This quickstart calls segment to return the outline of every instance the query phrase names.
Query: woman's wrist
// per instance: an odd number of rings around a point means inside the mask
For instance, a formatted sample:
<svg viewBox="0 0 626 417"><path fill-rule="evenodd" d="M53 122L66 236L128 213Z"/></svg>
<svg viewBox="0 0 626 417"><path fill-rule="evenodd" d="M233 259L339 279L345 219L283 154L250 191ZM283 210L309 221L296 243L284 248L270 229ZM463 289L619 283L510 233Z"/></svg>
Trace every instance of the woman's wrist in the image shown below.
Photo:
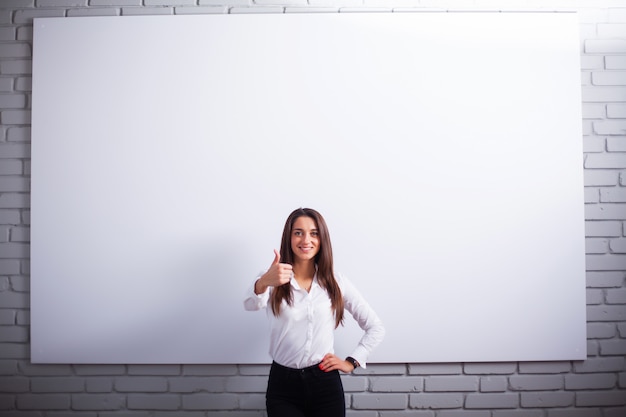
<svg viewBox="0 0 626 417"><path fill-rule="evenodd" d="M359 367L359 362L355 359L349 356L346 359L346 361L350 363L353 367L353 371L354 370L358 367Z"/></svg>
<svg viewBox="0 0 626 417"><path fill-rule="evenodd" d="M267 286L263 285L261 282L261 278L260 278L256 280L254 284L254 293L257 295L259 295L263 293L267 290Z"/></svg>

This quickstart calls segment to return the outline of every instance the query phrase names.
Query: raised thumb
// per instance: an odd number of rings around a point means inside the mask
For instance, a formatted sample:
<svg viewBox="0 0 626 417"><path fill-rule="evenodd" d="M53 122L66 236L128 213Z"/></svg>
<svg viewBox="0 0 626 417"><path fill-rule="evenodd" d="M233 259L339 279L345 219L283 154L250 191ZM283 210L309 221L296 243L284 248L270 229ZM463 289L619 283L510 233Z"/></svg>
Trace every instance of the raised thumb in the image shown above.
<svg viewBox="0 0 626 417"><path fill-rule="evenodd" d="M278 250L274 249L275 257L272 263L272 265L275 265L279 263L280 261L280 254Z"/></svg>

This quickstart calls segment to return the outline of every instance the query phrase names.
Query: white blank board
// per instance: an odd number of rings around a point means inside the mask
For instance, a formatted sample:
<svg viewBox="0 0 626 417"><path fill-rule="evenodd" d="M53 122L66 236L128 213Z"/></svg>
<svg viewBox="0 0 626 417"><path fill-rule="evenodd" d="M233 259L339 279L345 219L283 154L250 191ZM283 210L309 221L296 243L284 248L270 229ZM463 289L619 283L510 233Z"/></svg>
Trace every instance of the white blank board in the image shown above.
<svg viewBox="0 0 626 417"><path fill-rule="evenodd" d="M45 363L269 363L266 314L243 311L243 295L258 273L270 265L287 214L300 206L318 208L329 222L338 270L352 280L383 319L388 336L371 357L372 362L431 362L568 360L585 358L584 232L578 25L575 13L411 13L367 14L222 15L35 19L34 36L32 160L32 361ZM336 353L346 356L361 336L353 321L337 331Z"/></svg>

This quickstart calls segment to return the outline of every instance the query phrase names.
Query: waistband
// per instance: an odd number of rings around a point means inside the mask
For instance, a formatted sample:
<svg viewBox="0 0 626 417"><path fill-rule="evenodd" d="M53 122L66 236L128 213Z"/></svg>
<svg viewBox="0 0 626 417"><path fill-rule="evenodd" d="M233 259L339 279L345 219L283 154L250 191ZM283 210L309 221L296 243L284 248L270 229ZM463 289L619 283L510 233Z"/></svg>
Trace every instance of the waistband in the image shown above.
<svg viewBox="0 0 626 417"><path fill-rule="evenodd" d="M301 373L310 372L315 370L319 370L319 363L308 367L302 368L292 368L281 365L274 361L272 363L272 367L273 367L282 371L289 372L296 372Z"/></svg>

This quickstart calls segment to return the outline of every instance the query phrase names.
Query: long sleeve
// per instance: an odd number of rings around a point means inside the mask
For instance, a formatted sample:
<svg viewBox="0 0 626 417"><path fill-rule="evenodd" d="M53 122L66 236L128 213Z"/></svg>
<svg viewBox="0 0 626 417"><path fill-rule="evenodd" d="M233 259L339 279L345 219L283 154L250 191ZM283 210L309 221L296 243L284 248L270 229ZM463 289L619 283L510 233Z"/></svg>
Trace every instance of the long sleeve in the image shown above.
<svg viewBox="0 0 626 417"><path fill-rule="evenodd" d="M380 318L350 281L341 276L340 283L345 304L345 308L354 318L364 333L357 346L350 355L358 361L362 368L366 368L368 358L374 348L380 344L384 337L385 333L385 329Z"/></svg>
<svg viewBox="0 0 626 417"><path fill-rule="evenodd" d="M267 307L270 292L269 288L263 293L258 295L254 292L256 280L261 276L260 274L248 288L245 294L244 303L244 309L248 311L255 311L260 310Z"/></svg>

